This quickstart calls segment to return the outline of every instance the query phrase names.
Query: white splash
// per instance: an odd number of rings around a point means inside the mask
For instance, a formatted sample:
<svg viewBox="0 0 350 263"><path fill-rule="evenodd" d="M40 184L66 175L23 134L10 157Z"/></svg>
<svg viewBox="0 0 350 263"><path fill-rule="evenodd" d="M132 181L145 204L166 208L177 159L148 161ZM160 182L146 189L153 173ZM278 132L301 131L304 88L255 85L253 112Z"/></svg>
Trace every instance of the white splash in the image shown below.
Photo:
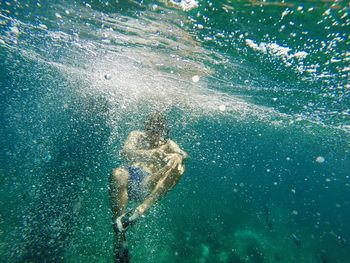
<svg viewBox="0 0 350 263"><path fill-rule="evenodd" d="M173 0L168 1L173 5L179 7L183 10L185 11L189 11L193 9L198 7L199 6L197 1L195 0L183 0L179 1Z"/></svg>
<svg viewBox="0 0 350 263"><path fill-rule="evenodd" d="M259 44L255 43L254 41L250 39L246 39L246 44L251 48L255 50L266 54L267 53L274 56L281 57L287 60L288 60L294 57L299 58L304 58L308 56L308 53L305 51L299 51L292 54L290 54L291 48L281 46L276 43L268 43L262 42Z"/></svg>
<svg viewBox="0 0 350 263"><path fill-rule="evenodd" d="M300 72L301 73L307 70L303 64L301 59L305 59L308 55L309 54L305 51L298 51L293 53L291 48L282 46L276 43L268 43L262 42L258 44L254 42L254 41L250 39L246 39L245 41L248 47L252 48L252 49L262 53L271 55L271 56L280 58L285 64L285 65L289 67L293 65L292 63L295 62L297 63L296 70ZM297 59L294 62L293 59Z"/></svg>

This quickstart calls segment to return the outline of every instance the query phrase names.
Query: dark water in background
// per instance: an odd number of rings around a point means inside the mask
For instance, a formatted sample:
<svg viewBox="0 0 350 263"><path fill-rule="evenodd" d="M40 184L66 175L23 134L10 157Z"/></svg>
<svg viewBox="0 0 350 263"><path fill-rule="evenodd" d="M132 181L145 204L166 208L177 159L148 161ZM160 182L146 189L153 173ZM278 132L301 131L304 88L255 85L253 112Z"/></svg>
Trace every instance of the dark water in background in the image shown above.
<svg viewBox="0 0 350 263"><path fill-rule="evenodd" d="M191 154L186 172L180 183L127 234L133 262L347 262L350 257L349 203L350 173L349 28L349 1L201 1L198 7L185 11L163 2L89 1L1 1L0 6L0 143L0 257L2 262L111 262L113 234L110 223L107 182L109 171L120 163L118 152L129 131L141 127L143 118L154 109L164 109L172 125L172 137ZM302 243L298 246L293 234Z"/></svg>

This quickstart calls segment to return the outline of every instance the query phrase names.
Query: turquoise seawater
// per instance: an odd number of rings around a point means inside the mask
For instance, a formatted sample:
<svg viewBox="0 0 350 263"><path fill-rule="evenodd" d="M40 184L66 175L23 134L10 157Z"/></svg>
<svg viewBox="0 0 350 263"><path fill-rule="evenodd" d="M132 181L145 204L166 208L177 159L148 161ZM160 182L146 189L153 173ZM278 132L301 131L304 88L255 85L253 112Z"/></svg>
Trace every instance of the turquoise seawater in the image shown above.
<svg viewBox="0 0 350 263"><path fill-rule="evenodd" d="M171 128L171 137L189 153L186 170L178 185L159 202L126 233L132 262L249 262L253 263L320 262L350 262L350 81L350 1L313 0L305 1L250 0L184 1L129 0L49 1L0 0L0 262L113 262L113 234L108 193L108 177L111 170L121 164L120 149L129 132L142 127L143 120L151 111L160 110L166 114Z"/></svg>

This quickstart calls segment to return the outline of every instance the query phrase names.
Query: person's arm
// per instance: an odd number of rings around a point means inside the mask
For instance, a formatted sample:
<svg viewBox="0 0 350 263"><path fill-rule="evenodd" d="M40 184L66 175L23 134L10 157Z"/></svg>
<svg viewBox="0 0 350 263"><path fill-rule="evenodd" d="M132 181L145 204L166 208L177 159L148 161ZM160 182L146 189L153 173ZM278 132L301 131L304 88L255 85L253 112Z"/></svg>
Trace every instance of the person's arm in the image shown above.
<svg viewBox="0 0 350 263"><path fill-rule="evenodd" d="M183 159L187 159L188 158L188 154L183 150L179 147L180 146L173 141L171 140L168 140L166 144L160 147L165 153L170 153L168 154L175 153L180 154Z"/></svg>
<svg viewBox="0 0 350 263"><path fill-rule="evenodd" d="M185 170L184 161L184 160L188 158L188 154L183 150L180 148L178 144L171 140L168 140L166 144L160 147L164 152L165 152L166 156L164 160L167 164L166 163L165 169L170 170L177 169L179 173L179 174L183 174Z"/></svg>
<svg viewBox="0 0 350 263"><path fill-rule="evenodd" d="M161 152L157 149L144 149L140 148L140 144L139 142L141 139L142 133L139 131L132 131L129 135L124 145L122 152L126 158L130 160L131 161L149 161L153 159L159 159Z"/></svg>

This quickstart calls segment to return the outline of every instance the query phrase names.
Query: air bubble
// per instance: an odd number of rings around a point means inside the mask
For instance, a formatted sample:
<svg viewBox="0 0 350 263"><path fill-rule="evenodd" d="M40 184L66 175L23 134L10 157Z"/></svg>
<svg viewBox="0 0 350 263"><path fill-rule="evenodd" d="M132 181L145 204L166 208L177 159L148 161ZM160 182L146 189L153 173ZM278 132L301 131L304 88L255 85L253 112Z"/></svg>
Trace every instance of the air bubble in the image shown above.
<svg viewBox="0 0 350 263"><path fill-rule="evenodd" d="M198 75L195 75L192 77L192 81L195 83L199 82L200 78Z"/></svg>
<svg viewBox="0 0 350 263"><path fill-rule="evenodd" d="M315 159L316 161L316 162L320 163L324 163L325 162L325 158L323 156L319 156Z"/></svg>
<svg viewBox="0 0 350 263"><path fill-rule="evenodd" d="M220 105L219 108L220 111L224 112L226 110L226 106L224 105Z"/></svg>

